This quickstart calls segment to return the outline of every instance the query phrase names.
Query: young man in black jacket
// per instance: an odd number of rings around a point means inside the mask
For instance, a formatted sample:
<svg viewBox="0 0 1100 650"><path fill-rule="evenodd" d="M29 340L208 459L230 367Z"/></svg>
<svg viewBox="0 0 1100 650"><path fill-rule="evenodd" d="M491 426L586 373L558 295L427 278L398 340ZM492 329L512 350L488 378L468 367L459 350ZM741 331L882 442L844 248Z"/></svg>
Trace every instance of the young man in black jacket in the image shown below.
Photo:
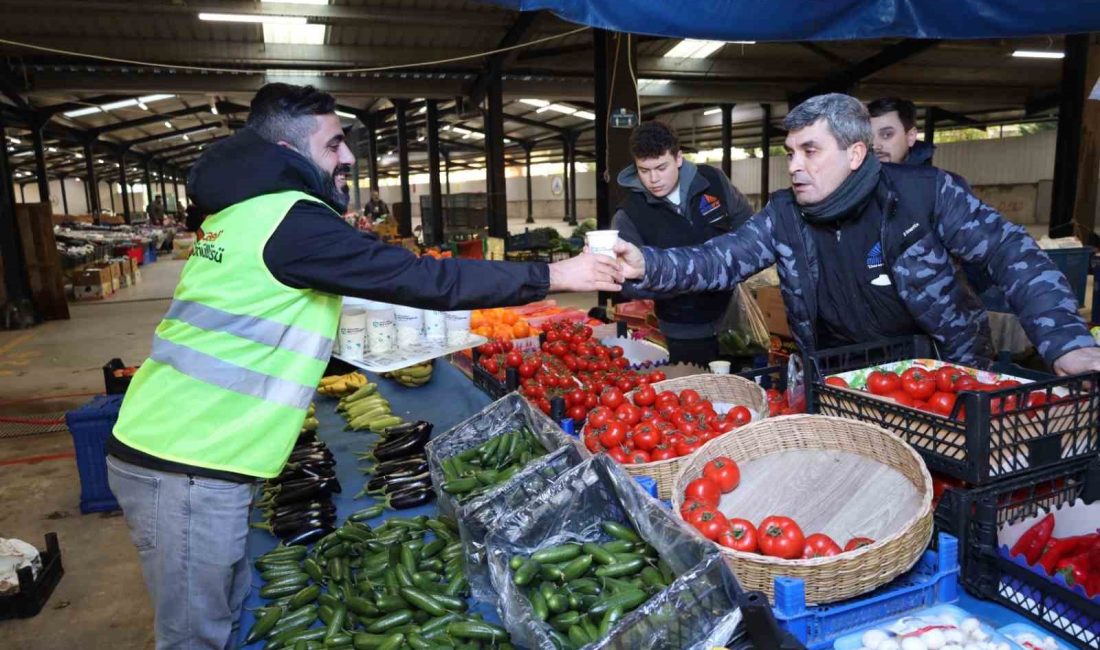
<svg viewBox="0 0 1100 650"><path fill-rule="evenodd" d="M661 249L701 244L712 238L733 231L754 213L747 199L735 188L720 170L708 165L697 165L683 158L678 139L672 128L660 122L652 121L638 125L631 134L630 147L635 162L618 173L618 184L632 191L620 204L610 227L618 230L620 238L639 246L650 246ZM655 305L659 326L666 339L671 361L704 365L718 357L717 329L733 293L727 290L657 299ZM636 298L655 297L643 291L624 291L625 297Z"/></svg>

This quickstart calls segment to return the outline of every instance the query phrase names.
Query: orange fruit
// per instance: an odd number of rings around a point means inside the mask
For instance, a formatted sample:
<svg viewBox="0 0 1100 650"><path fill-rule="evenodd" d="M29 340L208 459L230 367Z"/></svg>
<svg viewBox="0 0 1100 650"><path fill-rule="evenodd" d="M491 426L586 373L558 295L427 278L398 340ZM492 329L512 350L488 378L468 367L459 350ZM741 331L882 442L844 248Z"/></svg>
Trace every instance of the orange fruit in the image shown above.
<svg viewBox="0 0 1100 650"><path fill-rule="evenodd" d="M501 312L501 319L504 324L509 325L513 325L517 323L519 319L518 314L511 310L506 309Z"/></svg>

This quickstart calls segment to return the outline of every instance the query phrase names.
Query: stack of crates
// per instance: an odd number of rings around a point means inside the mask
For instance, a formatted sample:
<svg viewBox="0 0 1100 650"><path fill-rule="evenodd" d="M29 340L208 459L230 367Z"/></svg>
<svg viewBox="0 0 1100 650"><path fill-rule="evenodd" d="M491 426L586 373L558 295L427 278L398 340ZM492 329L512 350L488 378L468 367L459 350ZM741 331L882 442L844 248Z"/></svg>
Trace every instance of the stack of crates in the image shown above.
<svg viewBox="0 0 1100 650"><path fill-rule="evenodd" d="M906 359L937 358L935 346L928 337L916 336L868 345L855 345L815 353L806 360L808 410L812 412L866 421L897 433L919 452L931 471L955 480L965 487L947 490L935 511L936 530L958 538L962 585L973 595L994 601L1032 620L1080 647L1100 648L1100 602L1014 557L998 544L998 529L1079 499L1089 503L1100 499L1100 372L1060 378L1003 363L995 364L992 370L1032 381L1019 387L959 394L959 417L948 418L823 383L828 375ZM1028 406L1028 396L1039 391L1046 397L1046 406Z"/></svg>
<svg viewBox="0 0 1100 650"><path fill-rule="evenodd" d="M66 423L73 439L77 465L81 483L80 509L83 514L116 510L120 507L109 486L107 478L105 443L110 436L118 417L124 394L99 395L85 405L66 414Z"/></svg>

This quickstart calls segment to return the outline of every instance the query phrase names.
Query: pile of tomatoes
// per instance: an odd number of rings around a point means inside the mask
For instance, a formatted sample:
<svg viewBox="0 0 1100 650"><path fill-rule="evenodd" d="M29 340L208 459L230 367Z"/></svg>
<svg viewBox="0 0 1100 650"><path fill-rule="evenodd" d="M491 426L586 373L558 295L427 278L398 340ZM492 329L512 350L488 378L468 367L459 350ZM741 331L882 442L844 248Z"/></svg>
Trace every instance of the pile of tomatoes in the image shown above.
<svg viewBox="0 0 1100 650"><path fill-rule="evenodd" d="M985 392L1020 387L1022 382L1014 380L1004 380L993 383L982 383L963 368L947 365L936 369L912 367L900 374L885 370L875 370L868 375L866 385L867 392L887 398L901 405L965 421L965 409L960 407L954 414L959 393L965 391ZM1015 411L1022 406L1026 408L1036 408L1048 403L1046 392L1034 391L1027 397L1026 404L1020 405L1016 395L991 400L991 410L994 415L1007 411ZM849 388L847 382L839 377L830 377L824 382L828 385Z"/></svg>
<svg viewBox="0 0 1100 650"><path fill-rule="evenodd" d="M646 385L635 391L629 400L618 387L606 387L599 395L599 405L588 413L583 435L585 446L594 453L605 452L620 464L639 464L667 460L691 454L708 441L752 421L752 413L745 406L736 406L722 416L718 414L709 400L703 399L694 389L684 389L677 394L671 391L657 392L653 386Z"/></svg>
<svg viewBox="0 0 1100 650"><path fill-rule="evenodd" d="M874 543L872 539L864 537L854 537L842 547L825 534L817 533L806 536L793 519L781 516L770 516L761 521L759 527L743 518L727 518L718 508L722 494L733 490L740 483L740 472L735 462L727 457L718 457L704 465L703 476L690 482L685 489L685 499L680 511L681 517L708 539L733 550L787 559L806 559L835 556Z"/></svg>
<svg viewBox="0 0 1100 650"><path fill-rule="evenodd" d="M551 398L562 397L566 404L568 417L572 418L579 428L591 410L599 406L602 394L613 387L621 395L636 388L667 379L662 371L632 370L621 346L606 346L593 338L593 329L587 325L570 323L556 323L547 327L545 341L539 350L520 351L509 341L496 341L484 344L478 348L480 355L478 364L503 383L507 368L515 368L520 378L520 392L547 415L551 412Z"/></svg>

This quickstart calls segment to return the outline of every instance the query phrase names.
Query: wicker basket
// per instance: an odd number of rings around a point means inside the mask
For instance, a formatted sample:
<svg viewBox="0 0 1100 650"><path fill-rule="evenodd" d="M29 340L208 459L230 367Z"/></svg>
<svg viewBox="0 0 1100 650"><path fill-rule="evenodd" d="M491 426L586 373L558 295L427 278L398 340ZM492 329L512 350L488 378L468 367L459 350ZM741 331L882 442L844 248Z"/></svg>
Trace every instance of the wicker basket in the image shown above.
<svg viewBox="0 0 1100 650"><path fill-rule="evenodd" d="M800 578L804 581L807 604L819 604L839 601L872 591L911 568L928 545L933 527L931 506L932 490L930 474L916 452L895 434L873 425L835 417L810 415L774 417L739 429L734 433L708 442L683 463L674 487L673 508L679 517L685 486L701 475L704 465L717 456L727 456L740 464L777 453L798 450L840 451L859 455L892 468L916 489L920 504L913 515L889 534L878 539L875 543L838 556L805 560L786 560L718 547L746 590L759 590L774 598L774 579L778 577Z"/></svg>
<svg viewBox="0 0 1100 650"><path fill-rule="evenodd" d="M651 386L659 393L666 390L678 393L686 389L694 389L702 398L715 402L746 406L760 417L767 417L768 411L766 392L752 381L733 375L699 374L655 383ZM668 460L634 465L623 465L624 469L633 476L646 476L656 480L659 499L668 500L672 498L673 486L682 465L690 456L684 456ZM714 439L719 440L736 432L730 432ZM635 391L631 391L626 397L631 400Z"/></svg>

